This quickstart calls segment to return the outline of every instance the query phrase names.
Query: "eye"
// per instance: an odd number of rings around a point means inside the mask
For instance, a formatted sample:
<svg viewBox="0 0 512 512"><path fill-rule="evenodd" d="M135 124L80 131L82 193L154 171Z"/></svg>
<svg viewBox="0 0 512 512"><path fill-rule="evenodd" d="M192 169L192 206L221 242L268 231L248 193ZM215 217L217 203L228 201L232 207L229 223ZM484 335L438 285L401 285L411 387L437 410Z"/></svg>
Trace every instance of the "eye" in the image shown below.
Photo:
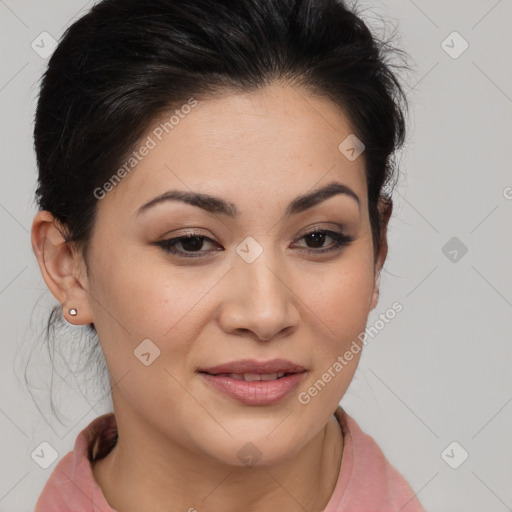
<svg viewBox="0 0 512 512"><path fill-rule="evenodd" d="M316 229L303 235L299 240L305 239L304 240L311 245L306 246L306 250L311 253L324 253L336 250L348 245L355 239L349 235L329 230L320 230ZM329 246L325 247L324 244L328 238L335 240ZM319 247L323 250L318 250Z"/></svg>
<svg viewBox="0 0 512 512"><path fill-rule="evenodd" d="M177 237L154 243L161 247L165 252L184 257L200 257L208 253L214 252L212 250L206 251L200 250L203 248L205 241L210 244L219 245L207 236L191 233L184 236ZM218 248L213 250L215 251L222 250ZM182 250L176 249L181 246Z"/></svg>
<svg viewBox="0 0 512 512"><path fill-rule="evenodd" d="M163 249L166 253L173 254L179 257L192 258L196 258L205 256L214 252L224 250L220 245L207 236L195 233L189 233L189 234L153 243ZM303 235L299 240L305 240L308 245L304 248L306 252L317 254L338 250L352 242L354 238L348 235L330 230L320 230L316 229ZM216 246L218 247L203 251L205 243L211 246ZM332 239L333 241L328 247L324 245L327 239Z"/></svg>

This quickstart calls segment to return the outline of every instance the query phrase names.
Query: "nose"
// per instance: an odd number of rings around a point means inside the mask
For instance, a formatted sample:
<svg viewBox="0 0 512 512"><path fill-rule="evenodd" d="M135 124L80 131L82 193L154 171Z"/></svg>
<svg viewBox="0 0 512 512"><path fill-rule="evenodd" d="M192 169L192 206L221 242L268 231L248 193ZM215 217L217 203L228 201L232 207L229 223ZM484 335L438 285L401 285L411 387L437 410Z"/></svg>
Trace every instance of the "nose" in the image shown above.
<svg viewBox="0 0 512 512"><path fill-rule="evenodd" d="M264 251L254 262L248 263L241 258L236 258L233 269L229 274L229 282L224 283L225 289L219 320L222 329L229 334L245 334L260 340L267 341L285 333L290 334L296 330L300 319L300 315L297 307L299 300L291 285L289 276L277 262L277 258L272 258L268 252Z"/></svg>

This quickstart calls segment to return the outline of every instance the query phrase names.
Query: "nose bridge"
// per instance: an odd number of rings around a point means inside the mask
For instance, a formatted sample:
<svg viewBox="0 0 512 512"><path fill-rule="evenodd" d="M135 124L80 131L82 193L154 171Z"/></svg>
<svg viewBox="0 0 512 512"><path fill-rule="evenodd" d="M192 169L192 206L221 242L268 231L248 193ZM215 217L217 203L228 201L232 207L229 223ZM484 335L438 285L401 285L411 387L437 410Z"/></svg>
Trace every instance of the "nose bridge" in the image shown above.
<svg viewBox="0 0 512 512"><path fill-rule="evenodd" d="M282 307L287 298L287 294L283 289L284 285L282 281L279 277L279 273L281 269L274 251L269 247L264 250L260 245L261 249L253 261L244 257L244 255L240 256L236 264L235 272L239 280L240 280L242 295L246 297L245 303L261 310L269 309L271 307ZM257 248L251 247L249 242L248 246L250 251L255 252ZM243 246L236 252L240 252Z"/></svg>
<svg viewBox="0 0 512 512"><path fill-rule="evenodd" d="M268 339L283 329L292 325L297 321L299 317L293 303L293 295L286 284L286 279L277 252L268 247L264 248L253 239L242 242L237 249L237 256L234 261L232 289L231 302L225 313L225 326L229 329L238 329L251 330L262 339Z"/></svg>

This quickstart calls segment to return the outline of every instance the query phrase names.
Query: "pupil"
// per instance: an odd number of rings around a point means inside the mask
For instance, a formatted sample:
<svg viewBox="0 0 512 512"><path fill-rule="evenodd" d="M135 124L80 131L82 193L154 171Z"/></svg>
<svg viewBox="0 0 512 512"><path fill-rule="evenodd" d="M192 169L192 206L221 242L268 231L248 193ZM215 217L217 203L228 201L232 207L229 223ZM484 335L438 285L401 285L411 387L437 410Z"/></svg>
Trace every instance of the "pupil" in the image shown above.
<svg viewBox="0 0 512 512"><path fill-rule="evenodd" d="M325 233L310 233L308 236L310 237L310 241L314 242L312 243L315 244L319 244L317 245L313 245L313 247L322 247L324 241Z"/></svg>
<svg viewBox="0 0 512 512"><path fill-rule="evenodd" d="M187 250L194 251L200 249L202 246L202 239L196 236L192 236L182 240L182 244L183 248Z"/></svg>

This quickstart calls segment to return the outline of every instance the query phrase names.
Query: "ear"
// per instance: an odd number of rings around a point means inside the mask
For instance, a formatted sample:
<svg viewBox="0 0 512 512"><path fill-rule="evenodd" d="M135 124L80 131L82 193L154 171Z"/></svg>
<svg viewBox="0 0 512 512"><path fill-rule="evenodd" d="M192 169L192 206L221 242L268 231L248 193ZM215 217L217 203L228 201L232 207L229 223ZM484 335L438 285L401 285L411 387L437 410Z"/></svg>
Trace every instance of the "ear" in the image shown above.
<svg viewBox="0 0 512 512"><path fill-rule="evenodd" d="M387 232L388 223L392 213L393 205L391 199L388 200L381 198L378 205L380 216L381 242L375 261L374 288L372 295L370 306L370 310L373 310L376 306L378 302L380 289L380 274L388 253Z"/></svg>
<svg viewBox="0 0 512 512"><path fill-rule="evenodd" d="M33 221L31 233L31 243L43 278L50 291L63 306L63 314L68 323L79 324L86 324L93 323L86 273L86 266L81 254L65 241L64 234L64 229L51 213L43 210L38 212ZM68 311L72 308L76 309L78 313L76 316L71 316ZM82 286L82 281L86 287Z"/></svg>

